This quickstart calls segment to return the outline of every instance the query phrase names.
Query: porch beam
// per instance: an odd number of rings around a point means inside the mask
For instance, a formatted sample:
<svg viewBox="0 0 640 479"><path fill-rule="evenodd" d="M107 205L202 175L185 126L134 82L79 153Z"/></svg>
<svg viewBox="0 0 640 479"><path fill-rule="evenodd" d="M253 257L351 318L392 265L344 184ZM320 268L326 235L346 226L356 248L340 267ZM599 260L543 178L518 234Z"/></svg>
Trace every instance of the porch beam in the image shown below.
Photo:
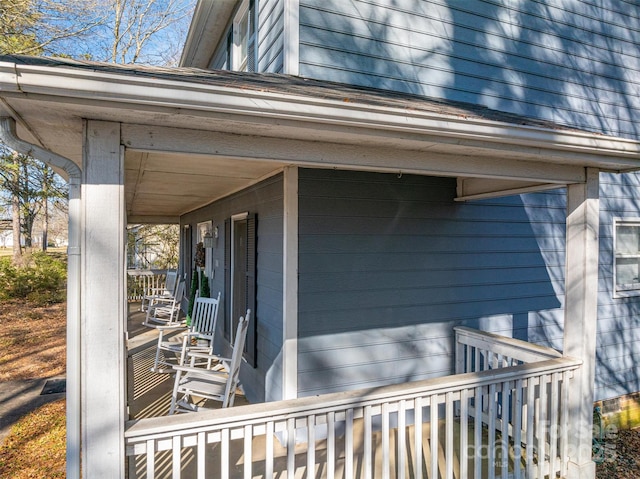
<svg viewBox="0 0 640 479"><path fill-rule="evenodd" d="M128 149L149 152L167 152L229 158L240 160L273 160L306 167L345 168L356 168L360 170L441 176L461 176L547 183L562 185L585 182L585 169L581 166L480 156L450 155L424 150L405 149L363 144L348 144L255 136L142 125L123 124L122 129L122 140Z"/></svg>
<svg viewBox="0 0 640 479"><path fill-rule="evenodd" d="M522 181L503 180L499 179L471 178L457 178L457 195L454 201L465 201L478 199L493 198L556 189L564 186L553 183L545 183Z"/></svg>
<svg viewBox="0 0 640 479"><path fill-rule="evenodd" d="M132 215L127 217L127 222L130 224L176 224L176 225L180 224L180 216L163 216L141 215Z"/></svg>
<svg viewBox="0 0 640 479"><path fill-rule="evenodd" d="M592 460L592 434L595 366L598 277L599 231L599 170L588 168L586 183L567 186L566 262L564 337L563 355L582 360L582 365L575 373L569 395L569 419L568 450L569 456L568 479L595 479L595 464Z"/></svg>
<svg viewBox="0 0 640 479"><path fill-rule="evenodd" d="M126 352L124 338L126 318L125 271L125 248L124 155L120 143L120 123L87 120L84 125L83 158L81 252L81 333L82 477L124 477L124 437L126 384L125 379Z"/></svg>

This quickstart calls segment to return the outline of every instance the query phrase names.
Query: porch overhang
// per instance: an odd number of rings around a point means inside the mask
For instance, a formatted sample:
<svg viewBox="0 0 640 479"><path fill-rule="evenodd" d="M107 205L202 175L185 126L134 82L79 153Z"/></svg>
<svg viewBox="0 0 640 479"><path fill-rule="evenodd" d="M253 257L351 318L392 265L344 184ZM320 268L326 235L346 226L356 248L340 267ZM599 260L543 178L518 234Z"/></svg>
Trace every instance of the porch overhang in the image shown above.
<svg viewBox="0 0 640 479"><path fill-rule="evenodd" d="M458 200L540 190L585 182L585 167L620 172L640 168L640 142L573 130L557 125L467 105L285 76L151 67L131 67L97 63L23 57L0 57L0 115L13 117L17 123L19 137L81 164L83 121L89 119L121 123L121 143L125 150L127 215L130 221L173 221L182 214L278 172L290 165L458 177Z"/></svg>

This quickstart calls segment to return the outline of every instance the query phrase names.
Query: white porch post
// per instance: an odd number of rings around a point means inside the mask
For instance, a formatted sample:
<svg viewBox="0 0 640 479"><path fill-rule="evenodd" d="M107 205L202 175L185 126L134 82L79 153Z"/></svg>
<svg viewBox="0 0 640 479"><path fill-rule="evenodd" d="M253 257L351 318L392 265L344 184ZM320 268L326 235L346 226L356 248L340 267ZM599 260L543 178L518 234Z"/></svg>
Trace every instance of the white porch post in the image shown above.
<svg viewBox="0 0 640 479"><path fill-rule="evenodd" d="M298 326L298 177L298 167L292 166L284 169L284 209L283 274L283 342L282 367L283 372L282 385L282 399L290 399L297 398Z"/></svg>
<svg viewBox="0 0 640 479"><path fill-rule="evenodd" d="M123 154L120 144L120 127L118 123L87 120L84 127L82 210L81 333L82 468L83 477L124 478L125 364L124 324L126 319L124 235L125 227Z"/></svg>
<svg viewBox="0 0 640 479"><path fill-rule="evenodd" d="M567 220L564 343L564 355L583 360L582 366L576 371L569 394L569 425L568 452L569 456L568 479L595 479L595 464L592 460L592 421L594 393L595 358L598 279L599 223L599 173L598 169L588 168L587 173L587 180L585 184L570 185L567 189Z"/></svg>

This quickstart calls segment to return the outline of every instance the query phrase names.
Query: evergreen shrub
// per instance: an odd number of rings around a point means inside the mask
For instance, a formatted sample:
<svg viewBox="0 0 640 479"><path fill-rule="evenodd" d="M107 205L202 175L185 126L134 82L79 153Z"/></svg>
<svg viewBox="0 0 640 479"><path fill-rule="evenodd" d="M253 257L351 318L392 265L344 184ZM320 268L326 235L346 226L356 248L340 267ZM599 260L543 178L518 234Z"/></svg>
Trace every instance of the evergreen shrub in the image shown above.
<svg viewBox="0 0 640 479"><path fill-rule="evenodd" d="M19 266L14 265L9 257L0 258L0 300L17 299L25 299L33 303L41 305L62 302L66 300L66 282L67 278L66 261L66 256L39 252L35 252L26 256L23 265Z"/></svg>

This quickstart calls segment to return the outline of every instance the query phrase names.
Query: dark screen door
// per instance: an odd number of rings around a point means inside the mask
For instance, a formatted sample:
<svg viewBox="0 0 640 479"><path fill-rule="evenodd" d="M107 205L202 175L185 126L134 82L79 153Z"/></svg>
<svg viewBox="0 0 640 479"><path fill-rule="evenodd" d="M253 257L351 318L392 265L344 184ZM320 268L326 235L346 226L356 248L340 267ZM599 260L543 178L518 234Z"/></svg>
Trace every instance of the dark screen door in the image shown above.
<svg viewBox="0 0 640 479"><path fill-rule="evenodd" d="M245 315L247 307L246 299L247 297L247 268L248 264L247 247L247 218L233 220L233 234L232 263L233 267L232 274L232 280L233 282L232 291L231 337L234 338L239 317Z"/></svg>

